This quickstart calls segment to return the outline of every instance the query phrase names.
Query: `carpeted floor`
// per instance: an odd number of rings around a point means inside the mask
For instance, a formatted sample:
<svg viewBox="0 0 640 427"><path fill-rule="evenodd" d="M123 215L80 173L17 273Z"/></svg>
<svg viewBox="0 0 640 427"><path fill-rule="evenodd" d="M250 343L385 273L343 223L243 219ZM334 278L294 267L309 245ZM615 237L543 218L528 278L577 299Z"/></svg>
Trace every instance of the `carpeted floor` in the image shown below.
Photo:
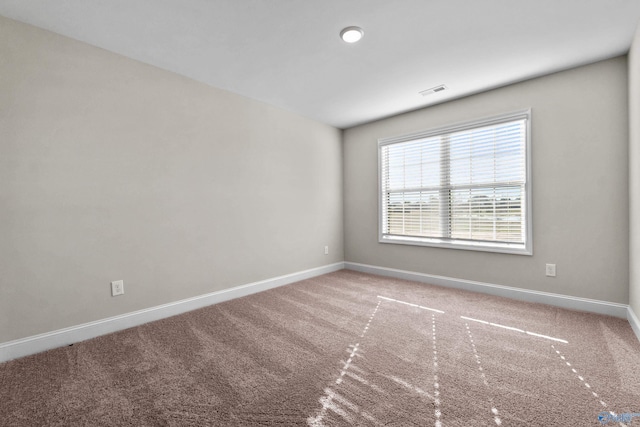
<svg viewBox="0 0 640 427"><path fill-rule="evenodd" d="M426 426L565 426L640 425L640 344L625 320L369 275L345 270L305 281L0 365L0 426L72 425L99 426L214 426L361 425Z"/></svg>

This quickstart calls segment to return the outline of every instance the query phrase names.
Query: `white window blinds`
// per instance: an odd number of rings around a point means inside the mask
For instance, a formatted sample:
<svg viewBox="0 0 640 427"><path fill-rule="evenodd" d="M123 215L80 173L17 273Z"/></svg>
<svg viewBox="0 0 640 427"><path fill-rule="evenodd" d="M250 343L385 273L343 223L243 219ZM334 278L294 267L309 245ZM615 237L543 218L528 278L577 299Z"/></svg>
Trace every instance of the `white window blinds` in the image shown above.
<svg viewBox="0 0 640 427"><path fill-rule="evenodd" d="M380 240L389 242L421 244L512 252L531 253L529 219L528 145L529 111L429 132L410 136L383 140L379 143L381 220Z"/></svg>

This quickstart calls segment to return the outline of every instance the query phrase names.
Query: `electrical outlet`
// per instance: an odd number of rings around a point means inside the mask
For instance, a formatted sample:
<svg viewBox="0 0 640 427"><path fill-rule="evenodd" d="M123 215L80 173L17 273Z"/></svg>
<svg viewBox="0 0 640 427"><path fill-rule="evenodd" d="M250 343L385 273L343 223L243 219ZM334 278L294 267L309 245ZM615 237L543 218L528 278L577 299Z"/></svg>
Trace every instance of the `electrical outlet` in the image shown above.
<svg viewBox="0 0 640 427"><path fill-rule="evenodd" d="M116 281L112 281L111 284L111 288L112 296L116 296L124 294L124 285L123 280L118 280Z"/></svg>
<svg viewBox="0 0 640 427"><path fill-rule="evenodd" d="M556 264L546 264L546 276L551 277L556 277Z"/></svg>
<svg viewBox="0 0 640 427"><path fill-rule="evenodd" d="M325 246L324 249L324 254L327 255L329 254L329 246Z"/></svg>

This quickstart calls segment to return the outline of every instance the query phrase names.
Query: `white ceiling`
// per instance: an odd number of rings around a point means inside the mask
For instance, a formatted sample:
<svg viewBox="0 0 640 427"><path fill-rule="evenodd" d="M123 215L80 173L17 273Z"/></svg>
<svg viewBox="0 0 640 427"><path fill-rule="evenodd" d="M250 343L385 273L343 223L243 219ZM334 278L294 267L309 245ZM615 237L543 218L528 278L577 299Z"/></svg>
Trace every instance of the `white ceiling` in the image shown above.
<svg viewBox="0 0 640 427"><path fill-rule="evenodd" d="M0 0L0 14L184 75L205 83L272 104L334 126L344 128L529 78L627 53L640 15L640 0ZM353 25L363 27L365 34L361 42L350 46L339 39L340 29ZM449 90L425 98L417 92L445 83Z"/></svg>

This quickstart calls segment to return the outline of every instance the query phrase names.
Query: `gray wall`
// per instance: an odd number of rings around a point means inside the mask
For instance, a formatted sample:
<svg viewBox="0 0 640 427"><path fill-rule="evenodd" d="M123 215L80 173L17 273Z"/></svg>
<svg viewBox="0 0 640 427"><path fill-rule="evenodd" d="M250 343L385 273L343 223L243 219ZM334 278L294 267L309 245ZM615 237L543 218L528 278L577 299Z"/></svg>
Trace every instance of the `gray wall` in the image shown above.
<svg viewBox="0 0 640 427"><path fill-rule="evenodd" d="M341 131L262 103L247 99L15 21L0 18L0 343L264 279L343 261ZM110 297L110 281L124 278L126 295L114 298ZM324 245L330 245L330 255L324 256Z"/></svg>
<svg viewBox="0 0 640 427"><path fill-rule="evenodd" d="M629 113L630 121L629 150L629 175L630 225L630 286L629 303L636 316L640 316L640 25L639 25L629 53Z"/></svg>
<svg viewBox="0 0 640 427"><path fill-rule="evenodd" d="M344 136L345 257L347 261L535 290L627 304L629 298L628 223L628 120L627 65L626 56L535 79L346 130ZM527 108L532 107L533 215L533 256L513 255L378 243L377 139ZM545 263L557 263L557 278L545 278Z"/></svg>

